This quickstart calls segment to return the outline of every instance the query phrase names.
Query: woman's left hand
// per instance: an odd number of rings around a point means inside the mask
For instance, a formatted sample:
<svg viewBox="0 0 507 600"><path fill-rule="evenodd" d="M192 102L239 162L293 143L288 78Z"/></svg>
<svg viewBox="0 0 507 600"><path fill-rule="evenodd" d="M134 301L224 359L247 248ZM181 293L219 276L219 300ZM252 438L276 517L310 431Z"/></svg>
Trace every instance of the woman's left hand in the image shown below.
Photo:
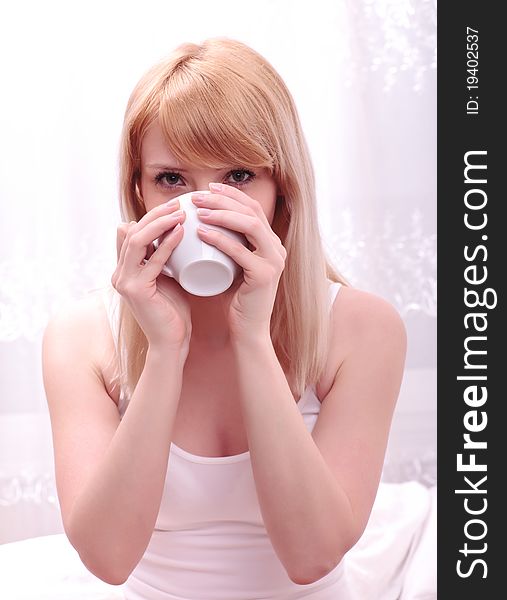
<svg viewBox="0 0 507 600"><path fill-rule="evenodd" d="M243 281L233 295L229 310L229 324L230 334L237 340L242 338L270 334L270 321L279 281L285 265L286 251L279 238L273 231L260 204L240 190L232 186L222 184L222 191L206 194L202 200L192 200L197 208L205 208L211 211L208 215L198 214L202 225L212 224L241 233L246 237L252 249L247 248L237 241L218 231L211 229L204 231L198 228L198 234L202 240L214 246L232 258L243 270Z"/></svg>

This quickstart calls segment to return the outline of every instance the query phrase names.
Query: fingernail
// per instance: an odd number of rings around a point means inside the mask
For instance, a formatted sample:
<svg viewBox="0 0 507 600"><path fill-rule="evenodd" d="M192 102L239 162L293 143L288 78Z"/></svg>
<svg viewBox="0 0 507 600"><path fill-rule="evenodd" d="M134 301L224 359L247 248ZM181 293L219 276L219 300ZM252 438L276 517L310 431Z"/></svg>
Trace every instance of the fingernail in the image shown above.
<svg viewBox="0 0 507 600"><path fill-rule="evenodd" d="M192 200L203 200L207 199L208 195L209 194L199 193L193 193L192 196Z"/></svg>
<svg viewBox="0 0 507 600"><path fill-rule="evenodd" d="M173 199L168 202L167 201L167 206L171 206L171 207L175 206L179 204L179 200L180 199L176 198L174 199Z"/></svg>
<svg viewBox="0 0 507 600"><path fill-rule="evenodd" d="M215 191L222 191L223 187L224 186L220 183L210 183L209 186L210 190Z"/></svg>
<svg viewBox="0 0 507 600"><path fill-rule="evenodd" d="M197 211L198 215L206 216L211 214L212 211L210 209L202 208L198 208Z"/></svg>

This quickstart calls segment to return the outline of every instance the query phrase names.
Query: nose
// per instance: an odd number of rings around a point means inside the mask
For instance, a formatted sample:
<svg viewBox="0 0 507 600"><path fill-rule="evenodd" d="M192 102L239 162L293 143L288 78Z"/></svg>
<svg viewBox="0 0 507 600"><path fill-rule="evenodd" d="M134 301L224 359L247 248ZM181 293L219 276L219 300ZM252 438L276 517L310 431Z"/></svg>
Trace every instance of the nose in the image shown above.
<svg viewBox="0 0 507 600"><path fill-rule="evenodd" d="M215 179L207 177L203 177L203 178L196 179L192 182L191 189L192 192L205 191L210 192L209 183L215 182Z"/></svg>
<svg viewBox="0 0 507 600"><path fill-rule="evenodd" d="M187 190L192 192L203 191L210 191L209 184L215 182L221 182L225 175L226 171L227 170L218 168L202 167L204 168L196 168L188 171L185 178L187 186Z"/></svg>

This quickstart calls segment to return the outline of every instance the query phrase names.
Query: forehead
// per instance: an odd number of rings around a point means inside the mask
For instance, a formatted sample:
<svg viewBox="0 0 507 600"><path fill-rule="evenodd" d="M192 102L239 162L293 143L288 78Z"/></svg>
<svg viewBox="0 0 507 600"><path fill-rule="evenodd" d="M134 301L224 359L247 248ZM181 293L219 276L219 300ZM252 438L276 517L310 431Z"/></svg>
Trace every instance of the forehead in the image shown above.
<svg viewBox="0 0 507 600"><path fill-rule="evenodd" d="M225 133L222 128L218 128L218 133L223 135L209 137L206 132L198 128L199 133L195 136L195 127L181 131L179 125L171 130L171 121L169 121L169 129L157 118L148 126L141 141L140 155L141 169L170 168L183 171L201 169L223 169L238 166L267 170L272 175L274 162L267 149L262 146L258 139L251 141L234 131L235 135ZM217 133L215 128L212 133ZM170 140L173 140L172 148ZM153 167L148 165L158 165Z"/></svg>
<svg viewBox="0 0 507 600"><path fill-rule="evenodd" d="M180 164L171 153L169 149L161 128L158 122L156 120L148 129L143 138L141 146L141 161L144 166L151 164L171 164L175 167L181 166Z"/></svg>

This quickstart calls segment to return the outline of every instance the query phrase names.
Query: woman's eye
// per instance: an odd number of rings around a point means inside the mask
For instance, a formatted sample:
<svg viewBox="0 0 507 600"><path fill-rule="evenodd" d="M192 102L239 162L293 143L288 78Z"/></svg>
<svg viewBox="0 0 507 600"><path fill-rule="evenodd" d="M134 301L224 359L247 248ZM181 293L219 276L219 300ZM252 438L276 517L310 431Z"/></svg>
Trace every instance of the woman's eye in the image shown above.
<svg viewBox="0 0 507 600"><path fill-rule="evenodd" d="M229 176L230 175L233 179L232 183L240 185L248 183L255 178L255 174L249 170L243 169L238 169L230 172Z"/></svg>
<svg viewBox="0 0 507 600"><path fill-rule="evenodd" d="M177 183L181 176L177 173L167 172L162 172L156 175L155 180L156 185L164 185L164 187L174 187Z"/></svg>
<svg viewBox="0 0 507 600"><path fill-rule="evenodd" d="M236 169L229 172L225 178L226 183L240 186L251 182L257 176L253 172L247 169ZM165 188L174 188L178 186L182 176L176 172L171 172L165 171L157 174L154 180L156 185Z"/></svg>

